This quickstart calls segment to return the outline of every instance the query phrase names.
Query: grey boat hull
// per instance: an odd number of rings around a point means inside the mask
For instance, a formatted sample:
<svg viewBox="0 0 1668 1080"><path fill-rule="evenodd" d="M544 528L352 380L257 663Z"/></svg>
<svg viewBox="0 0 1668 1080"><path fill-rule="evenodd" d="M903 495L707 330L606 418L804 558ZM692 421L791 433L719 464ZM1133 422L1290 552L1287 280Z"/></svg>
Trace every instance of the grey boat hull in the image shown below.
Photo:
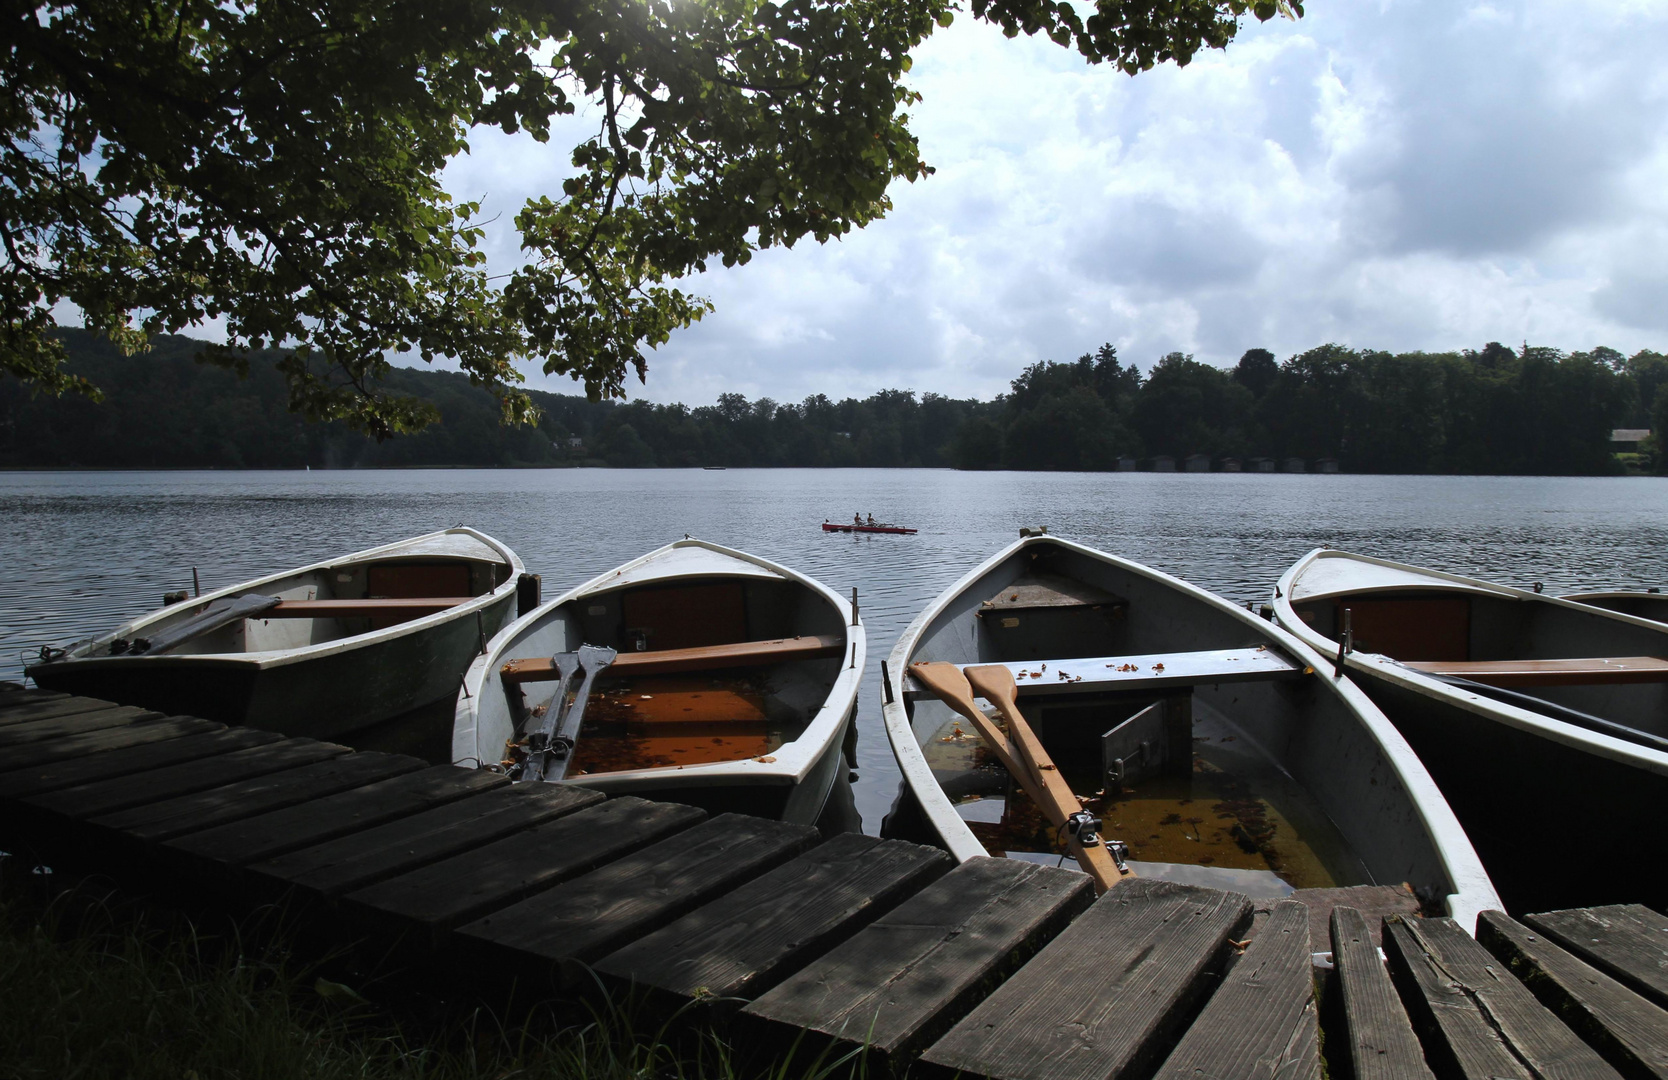
<svg viewBox="0 0 1668 1080"><path fill-rule="evenodd" d="M511 592L480 610L480 618L454 619L430 628L347 650L289 663L264 665L224 654L90 659L31 668L31 678L43 688L110 700L171 714L188 715L313 738L336 738L456 695L463 676L483 644L514 618L516 597Z"/></svg>

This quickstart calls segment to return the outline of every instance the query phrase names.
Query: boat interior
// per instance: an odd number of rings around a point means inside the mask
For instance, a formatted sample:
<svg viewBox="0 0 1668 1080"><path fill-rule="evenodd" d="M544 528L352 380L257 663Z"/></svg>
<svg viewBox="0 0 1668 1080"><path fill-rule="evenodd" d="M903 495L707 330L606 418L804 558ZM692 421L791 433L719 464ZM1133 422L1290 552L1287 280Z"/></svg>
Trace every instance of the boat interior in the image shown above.
<svg viewBox="0 0 1668 1080"><path fill-rule="evenodd" d="M104 646L92 655L193 655L265 652L316 645L384 629L450 608L492 591L507 581L511 566L483 544L478 557L442 556L424 553L398 554L310 569L258 585L242 595L223 598L204 604L184 599L133 628L130 636L96 644Z"/></svg>
<svg viewBox="0 0 1668 1080"><path fill-rule="evenodd" d="M768 755L799 736L824 703L849 652L841 613L814 589L778 577L707 577L654 581L590 593L555 608L501 653L502 709L484 696L476 722L480 751L514 761L530 724L563 705L584 710L573 730L574 748L561 773L572 776L748 759ZM565 702L557 702L556 656L577 652L583 645L616 650L578 704L570 687Z"/></svg>
<svg viewBox="0 0 1668 1080"><path fill-rule="evenodd" d="M1492 696L1510 700L1527 696L1659 737L1668 736L1668 627L1657 629L1559 603L1454 589L1390 589L1305 597L1291 605L1307 626L1340 643L1347 623L1353 650L1381 654L1449 682L1459 680L1499 691Z"/></svg>
<svg viewBox="0 0 1668 1080"><path fill-rule="evenodd" d="M1141 875L1276 897L1300 888L1412 882L1429 898L1447 892L1446 872L1388 758L1341 694L1276 647L1260 622L1240 617L1227 603L1190 595L1157 578L1074 549L1043 544L1022 547L952 600L919 638L910 662L1005 663L1015 672L1020 709L1079 798L1103 822L1102 835L1128 844L1133 867ZM1067 848L1062 838L962 719L924 688L906 679L905 696L915 738L955 811L990 853L1054 863Z"/></svg>

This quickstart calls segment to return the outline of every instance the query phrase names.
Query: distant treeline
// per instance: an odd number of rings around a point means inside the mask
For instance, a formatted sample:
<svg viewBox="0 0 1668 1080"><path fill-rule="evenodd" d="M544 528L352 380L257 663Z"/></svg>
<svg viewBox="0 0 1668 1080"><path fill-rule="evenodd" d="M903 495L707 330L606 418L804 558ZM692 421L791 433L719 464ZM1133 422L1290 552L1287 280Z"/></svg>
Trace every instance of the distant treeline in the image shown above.
<svg viewBox="0 0 1668 1080"><path fill-rule="evenodd" d="M1348 472L1602 474L1621 471L1609 441L1612 427L1668 429L1667 357L1647 350L1629 358L1605 347L1583 353L1490 344L1475 352L1392 354L1325 345L1279 363L1268 350L1252 349L1229 371L1172 352L1144 376L1108 345L1073 362L1032 364L1013 381L1011 392L986 403L897 390L836 402L818 394L794 405L726 393L712 407L596 402L577 396L532 392L544 415L535 428L505 428L493 397L460 374L395 368L383 388L432 401L442 419L420 434L379 443L337 425L308 423L287 411L287 389L270 353L251 357L248 378L193 360L201 343L182 337L161 338L150 353L127 359L91 334L68 332L69 367L105 390L105 402L36 397L14 380L0 381L0 467L251 468L445 466L850 466L1110 470L1127 458L1147 466L1156 457L1273 458L1333 459Z"/></svg>

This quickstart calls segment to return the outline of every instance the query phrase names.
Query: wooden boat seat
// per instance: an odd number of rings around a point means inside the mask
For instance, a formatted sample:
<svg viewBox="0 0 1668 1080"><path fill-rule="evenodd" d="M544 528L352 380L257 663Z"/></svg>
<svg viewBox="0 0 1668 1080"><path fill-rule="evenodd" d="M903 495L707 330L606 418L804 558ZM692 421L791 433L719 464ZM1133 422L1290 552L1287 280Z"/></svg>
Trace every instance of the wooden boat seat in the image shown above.
<svg viewBox="0 0 1668 1080"><path fill-rule="evenodd" d="M841 635L818 635L675 649L619 653L608 669L611 675L664 674L770 664L801 660L844 656L845 641ZM549 658L529 658L508 661L499 671L505 685L553 680L559 677L555 663Z"/></svg>
<svg viewBox="0 0 1668 1080"><path fill-rule="evenodd" d="M1404 666L1426 673L1461 677L1472 681L1503 688L1550 686L1644 683L1668 681L1668 659L1641 656L1483 661L1421 661L1405 662Z"/></svg>
<svg viewBox="0 0 1668 1080"><path fill-rule="evenodd" d="M982 617L991 613L1008 616L1051 609L1089 609L1113 611L1124 611L1128 606L1127 599L1082 581L1055 574L1035 573L1019 577L992 598L981 603L978 614Z"/></svg>
<svg viewBox="0 0 1668 1080"><path fill-rule="evenodd" d="M258 616L264 618L341 618L398 616L408 620L440 612L470 601L473 597L386 598L295 600L284 600Z"/></svg>
<svg viewBox="0 0 1668 1080"><path fill-rule="evenodd" d="M1003 664L1014 674L1019 697L1134 691L1174 692L1196 685L1302 677L1307 669L1280 652L1262 645L1243 648L1139 655L1028 661ZM905 696L912 699L933 696L910 675L905 680Z"/></svg>

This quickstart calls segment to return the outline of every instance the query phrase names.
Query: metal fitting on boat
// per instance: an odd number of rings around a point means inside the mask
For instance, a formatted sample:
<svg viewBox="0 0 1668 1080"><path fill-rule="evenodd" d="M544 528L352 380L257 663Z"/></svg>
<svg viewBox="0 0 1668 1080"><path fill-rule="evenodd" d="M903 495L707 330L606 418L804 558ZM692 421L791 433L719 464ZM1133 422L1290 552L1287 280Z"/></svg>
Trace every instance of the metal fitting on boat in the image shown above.
<svg viewBox="0 0 1668 1080"><path fill-rule="evenodd" d="M1098 845L1101 841L1098 834L1102 821L1087 811L1080 810L1067 818L1065 825L1066 831L1075 839L1081 847L1088 848Z"/></svg>

